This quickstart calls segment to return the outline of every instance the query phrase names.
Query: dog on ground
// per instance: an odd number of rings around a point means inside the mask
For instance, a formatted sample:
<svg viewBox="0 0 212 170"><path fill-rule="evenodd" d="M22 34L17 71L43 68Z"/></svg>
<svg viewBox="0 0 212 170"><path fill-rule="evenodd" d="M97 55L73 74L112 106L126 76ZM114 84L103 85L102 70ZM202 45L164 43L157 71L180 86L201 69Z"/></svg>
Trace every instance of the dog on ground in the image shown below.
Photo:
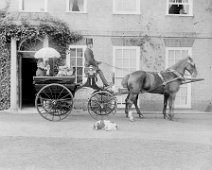
<svg viewBox="0 0 212 170"><path fill-rule="evenodd" d="M118 128L117 124L113 122L112 122L109 120L100 120L96 122L95 123L93 127L95 130L104 130L108 131L117 130Z"/></svg>

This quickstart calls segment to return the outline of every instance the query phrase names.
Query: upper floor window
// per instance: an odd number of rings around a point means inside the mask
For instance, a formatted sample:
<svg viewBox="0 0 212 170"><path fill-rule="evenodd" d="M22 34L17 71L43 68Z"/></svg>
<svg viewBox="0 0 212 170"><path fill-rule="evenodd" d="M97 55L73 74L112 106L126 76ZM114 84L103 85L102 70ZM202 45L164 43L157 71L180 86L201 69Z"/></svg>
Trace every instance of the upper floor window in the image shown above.
<svg viewBox="0 0 212 170"><path fill-rule="evenodd" d="M19 0L19 7L20 11L29 12L47 12L47 0L35 0L37 1L33 0Z"/></svg>
<svg viewBox="0 0 212 170"><path fill-rule="evenodd" d="M87 0L67 0L67 12L79 13L83 13L87 12L87 8L86 10L87 4Z"/></svg>
<svg viewBox="0 0 212 170"><path fill-rule="evenodd" d="M184 16L191 16L192 14L192 7L193 9L192 1L194 0L168 0L167 7L167 14L169 15Z"/></svg>
<svg viewBox="0 0 212 170"><path fill-rule="evenodd" d="M113 13L116 14L140 14L140 0L113 0Z"/></svg>

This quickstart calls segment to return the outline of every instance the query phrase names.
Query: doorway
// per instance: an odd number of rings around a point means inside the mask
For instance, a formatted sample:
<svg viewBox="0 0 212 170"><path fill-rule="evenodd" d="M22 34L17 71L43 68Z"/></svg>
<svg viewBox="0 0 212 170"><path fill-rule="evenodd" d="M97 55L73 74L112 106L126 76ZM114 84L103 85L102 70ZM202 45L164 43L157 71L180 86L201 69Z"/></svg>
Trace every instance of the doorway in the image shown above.
<svg viewBox="0 0 212 170"><path fill-rule="evenodd" d="M30 58L22 57L21 57L19 61L20 69L19 81L19 85L20 89L19 88L20 96L19 102L20 100L19 106L21 110L24 107L33 107L36 105L34 104L36 92L34 87L33 80L33 76L37 75L36 74L37 65L36 63L36 59L29 57Z"/></svg>

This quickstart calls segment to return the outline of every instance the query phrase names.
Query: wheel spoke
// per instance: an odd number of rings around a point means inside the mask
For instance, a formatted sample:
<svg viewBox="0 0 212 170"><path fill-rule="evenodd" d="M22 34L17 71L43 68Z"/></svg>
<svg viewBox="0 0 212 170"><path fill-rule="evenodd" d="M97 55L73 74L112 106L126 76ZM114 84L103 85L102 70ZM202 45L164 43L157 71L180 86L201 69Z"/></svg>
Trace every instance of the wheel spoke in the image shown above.
<svg viewBox="0 0 212 170"><path fill-rule="evenodd" d="M63 88L58 97L58 99L59 99L62 93L65 89Z"/></svg>

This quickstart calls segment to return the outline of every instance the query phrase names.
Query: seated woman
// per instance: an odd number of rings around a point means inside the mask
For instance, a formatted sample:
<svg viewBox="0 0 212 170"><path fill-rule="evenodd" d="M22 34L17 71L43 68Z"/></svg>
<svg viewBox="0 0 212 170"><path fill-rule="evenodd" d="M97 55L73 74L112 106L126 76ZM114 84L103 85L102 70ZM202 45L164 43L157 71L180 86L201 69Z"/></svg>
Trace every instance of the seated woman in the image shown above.
<svg viewBox="0 0 212 170"><path fill-rule="evenodd" d="M48 73L50 68L49 63L48 65L47 59L41 59L43 58L39 59L37 63L37 67L36 76L45 76L50 74Z"/></svg>

